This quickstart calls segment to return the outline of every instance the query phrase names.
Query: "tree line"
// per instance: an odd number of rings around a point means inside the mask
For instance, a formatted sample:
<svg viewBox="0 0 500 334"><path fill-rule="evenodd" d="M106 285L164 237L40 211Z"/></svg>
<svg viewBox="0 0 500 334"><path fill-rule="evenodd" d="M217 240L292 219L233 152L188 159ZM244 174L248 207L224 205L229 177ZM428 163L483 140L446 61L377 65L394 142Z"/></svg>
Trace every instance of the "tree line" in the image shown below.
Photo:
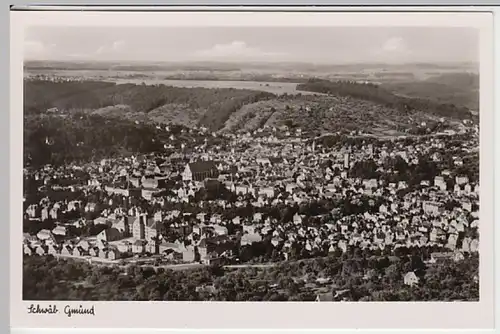
<svg viewBox="0 0 500 334"><path fill-rule="evenodd" d="M76 114L68 117L41 116L39 115L26 117L24 127L24 157L25 165L40 166L45 164L62 165L72 162L86 162L90 160L139 153L146 153L155 152L164 148L160 140L162 136L168 139L168 134L161 134L153 125L143 124L136 124L125 119L103 117L98 115Z"/></svg>
<svg viewBox="0 0 500 334"><path fill-rule="evenodd" d="M118 105L127 105L135 112L147 113L166 104L178 104L187 105L193 109L201 108L207 110L199 123L211 129L219 129L229 117L231 113L237 110L246 104L268 99L275 97L273 94L259 91L232 89L185 88L168 86L161 84L152 85L122 84L117 84L109 82L89 81L66 81L62 82L35 79L24 81L24 106L25 114L40 114L51 108L56 108L61 111L84 110L91 110Z"/></svg>
<svg viewBox="0 0 500 334"><path fill-rule="evenodd" d="M298 90L345 96L366 100L381 104L391 108L394 108L406 115L410 115L414 111L423 111L439 117L448 117L456 119L473 119L474 117L467 108L448 103L445 104L421 98L413 98L396 95L378 85L370 83L361 83L350 81L331 81L319 79L311 79L306 83L297 85Z"/></svg>
<svg viewBox="0 0 500 334"><path fill-rule="evenodd" d="M455 263L452 259L437 264L428 264L423 261L431 250L417 248L398 257L385 255L364 255L361 250L353 248L342 254L332 254L326 257L307 260L282 262L273 267L259 268L225 269L213 266L195 269L175 271L161 268L131 266L127 267L91 265L87 262L34 256L24 258L23 273L23 298L31 300L79 300L194 301L198 300L241 301L313 301L318 291L326 291L334 296L339 290L344 292L343 297L351 301L443 301L460 300L479 301L478 266L479 260L477 255L466 255L465 259ZM419 278L419 284L411 287L404 284L403 276L412 270ZM318 278L330 279L326 284L318 283ZM201 287L211 286L210 291Z"/></svg>

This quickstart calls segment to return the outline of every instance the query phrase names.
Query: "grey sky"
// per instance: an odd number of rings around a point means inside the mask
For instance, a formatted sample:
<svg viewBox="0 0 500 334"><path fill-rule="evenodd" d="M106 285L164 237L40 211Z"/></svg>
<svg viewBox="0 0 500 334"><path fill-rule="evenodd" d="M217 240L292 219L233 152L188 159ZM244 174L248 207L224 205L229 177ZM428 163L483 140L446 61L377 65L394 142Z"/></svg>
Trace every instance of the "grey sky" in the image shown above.
<svg viewBox="0 0 500 334"><path fill-rule="evenodd" d="M321 63L348 63L381 62L393 63L410 62L477 62L479 58L479 31L472 28L418 27L283 27L245 27L223 28L208 27L150 28L115 27L111 28L87 27L31 27L25 34L25 60L114 60L131 61L135 60L162 61L290 61Z"/></svg>

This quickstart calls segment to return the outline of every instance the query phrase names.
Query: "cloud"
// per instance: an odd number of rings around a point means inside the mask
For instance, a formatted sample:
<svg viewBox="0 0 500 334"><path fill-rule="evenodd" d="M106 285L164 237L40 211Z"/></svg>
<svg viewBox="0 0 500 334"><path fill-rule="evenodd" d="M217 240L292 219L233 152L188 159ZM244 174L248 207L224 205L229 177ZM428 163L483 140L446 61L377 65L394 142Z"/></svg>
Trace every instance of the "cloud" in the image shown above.
<svg viewBox="0 0 500 334"><path fill-rule="evenodd" d="M198 51L193 54L195 58L215 59L234 60L239 60L243 59L252 60L269 60L269 58L274 58L283 57L287 55L283 53L264 51L258 48L249 46L243 41L233 41L232 43L224 44L217 44L212 47L208 49Z"/></svg>
<svg viewBox="0 0 500 334"><path fill-rule="evenodd" d="M394 37L389 39L383 44L382 49L383 51L391 53L403 53L407 51L407 47L405 42L403 38L399 37Z"/></svg>
<svg viewBox="0 0 500 334"><path fill-rule="evenodd" d="M400 37L391 37L384 42L380 47L375 49L372 53L374 57L378 60L387 61L406 61L407 57L412 56L412 51L408 47L404 39Z"/></svg>
<svg viewBox="0 0 500 334"><path fill-rule="evenodd" d="M71 53L66 56L75 60L79 60L87 58L89 58L89 54L79 53Z"/></svg>
<svg viewBox="0 0 500 334"><path fill-rule="evenodd" d="M42 42L38 41L30 40L24 40L24 52L25 58L32 59L39 59L48 57L52 54L56 45L54 44L46 44Z"/></svg>
<svg viewBox="0 0 500 334"><path fill-rule="evenodd" d="M121 40L117 40L119 41L115 41L110 45L104 45L100 47L96 50L95 54L98 55L114 54L118 52L122 51L125 45L125 42Z"/></svg>

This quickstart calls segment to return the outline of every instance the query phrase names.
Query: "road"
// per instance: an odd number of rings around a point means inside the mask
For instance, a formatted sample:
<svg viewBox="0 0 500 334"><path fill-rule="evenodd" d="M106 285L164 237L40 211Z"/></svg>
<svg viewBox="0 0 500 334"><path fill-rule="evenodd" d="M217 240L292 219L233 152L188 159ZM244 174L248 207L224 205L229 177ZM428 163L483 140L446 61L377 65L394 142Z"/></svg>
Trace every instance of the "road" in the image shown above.
<svg viewBox="0 0 500 334"><path fill-rule="evenodd" d="M75 260L89 261L89 259L91 259L93 264L94 263L99 263L112 265L114 264L118 264L118 261L114 260L104 259L96 257L92 257L90 258L87 256L76 256L72 255L56 254L51 254L55 257L58 258L77 259Z"/></svg>
<svg viewBox="0 0 500 334"><path fill-rule="evenodd" d="M133 261L129 261L120 264L120 260L114 260L104 259L96 257L80 256L65 255L61 254L56 254L55 257L60 258L67 258L79 260L84 261L88 261L90 260L92 264L110 265L114 265L119 267L125 269L133 265L136 265L142 267L150 267L167 269L172 270L186 270L200 268L207 266L205 264L195 263L167 264L160 264L156 266L152 264L148 263L142 264ZM276 265L276 263L265 263L263 264L246 264L226 265L222 267L230 269L253 268L267 268L272 267Z"/></svg>
<svg viewBox="0 0 500 334"><path fill-rule="evenodd" d="M425 135L408 134L408 133L397 135L383 135L371 134L349 135L344 136L353 139L376 138L382 140L402 139L411 138L431 138L441 136L448 136L450 137L456 135L448 133L440 132L439 133L423 134ZM325 137L334 136L338 135L334 133L324 133L313 138L309 140L318 140Z"/></svg>
<svg viewBox="0 0 500 334"><path fill-rule="evenodd" d="M234 269L245 268L267 268L272 267L276 265L276 263L267 263L263 264L247 264L229 265L223 267L226 268L230 268Z"/></svg>

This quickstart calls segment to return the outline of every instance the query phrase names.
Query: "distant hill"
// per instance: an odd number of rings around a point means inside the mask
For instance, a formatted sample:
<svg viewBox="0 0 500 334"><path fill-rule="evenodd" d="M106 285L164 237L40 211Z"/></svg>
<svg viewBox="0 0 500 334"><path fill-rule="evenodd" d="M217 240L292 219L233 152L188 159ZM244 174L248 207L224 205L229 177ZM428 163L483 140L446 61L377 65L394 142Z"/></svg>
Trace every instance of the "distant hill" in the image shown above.
<svg viewBox="0 0 500 334"><path fill-rule="evenodd" d="M451 70L456 71L469 70L473 70L477 68L477 64L473 63L444 63L440 64L432 63L395 64L379 63L349 63L341 64L319 63L275 61L267 62L234 62L202 61L118 61L48 61L26 60L23 67L28 70L40 69L63 70L107 70L148 71L179 70L186 71L234 71L253 70L268 71L307 72L322 73L329 72L333 73L344 72L360 72L366 70L371 70L393 72L407 71L411 72L418 71L436 71Z"/></svg>
<svg viewBox="0 0 500 334"><path fill-rule="evenodd" d="M400 94L409 97L424 98L432 100L436 102L456 105L466 107L472 110L479 110L479 75L471 73L451 73L433 76L423 81L418 81L391 83L383 84L382 87L396 94Z"/></svg>
<svg viewBox="0 0 500 334"><path fill-rule="evenodd" d="M415 111L421 111L433 116L450 118L455 119L474 119L473 115L467 107L459 106L449 103L443 103L428 98L403 96L395 94L383 86L369 83L361 83L346 81L332 81L317 79L311 79L306 83L297 85L297 89L306 91L324 93L339 96L350 97L362 100L373 102L386 107L397 109L400 113L409 115Z"/></svg>

